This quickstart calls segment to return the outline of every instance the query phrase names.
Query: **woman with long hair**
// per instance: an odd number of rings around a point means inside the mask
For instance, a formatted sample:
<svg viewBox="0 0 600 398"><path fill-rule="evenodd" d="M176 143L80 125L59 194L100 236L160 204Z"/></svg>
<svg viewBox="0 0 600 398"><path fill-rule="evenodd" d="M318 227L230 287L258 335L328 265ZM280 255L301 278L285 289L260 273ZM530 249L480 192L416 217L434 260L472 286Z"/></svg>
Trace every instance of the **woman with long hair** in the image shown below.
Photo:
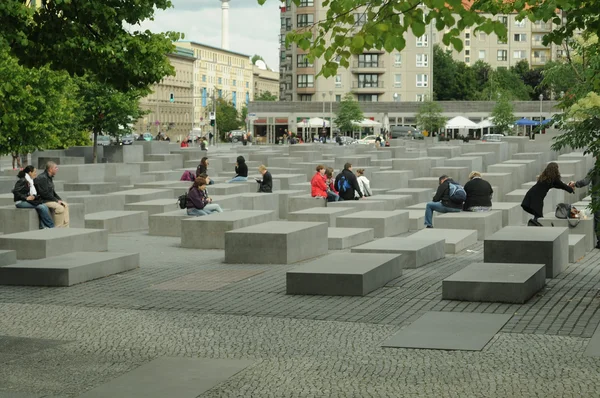
<svg viewBox="0 0 600 398"><path fill-rule="evenodd" d="M212 203L212 199L208 195L206 188L209 182L210 178L201 176L196 178L193 185L189 188L186 205L187 209L187 214L191 216L200 216L209 214L215 212L223 212L220 206Z"/></svg>
<svg viewBox="0 0 600 398"><path fill-rule="evenodd" d="M12 192L15 204L16 207L22 209L34 209L37 211L39 218L39 229L54 228L55 225L51 216L49 209L38 195L34 184L34 180L37 175L37 171L34 166L28 165L17 174L18 179Z"/></svg>
<svg viewBox="0 0 600 398"><path fill-rule="evenodd" d="M574 193L573 188L563 182L559 171L558 164L554 162L550 162L539 176L535 185L528 190L522 202L521 206L525 212L530 214L534 217L529 221L528 225L537 226L543 226L539 223L538 218L543 218L543 202L549 190L555 188L564 190L570 193Z"/></svg>

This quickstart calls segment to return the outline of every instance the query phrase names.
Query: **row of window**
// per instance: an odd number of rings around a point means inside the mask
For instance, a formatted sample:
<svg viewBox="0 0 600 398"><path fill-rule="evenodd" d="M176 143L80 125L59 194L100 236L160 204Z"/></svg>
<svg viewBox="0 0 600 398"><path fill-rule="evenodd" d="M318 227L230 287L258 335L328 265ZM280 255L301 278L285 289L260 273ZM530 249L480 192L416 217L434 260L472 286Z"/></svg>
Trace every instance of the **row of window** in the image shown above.
<svg viewBox="0 0 600 398"><path fill-rule="evenodd" d="M197 49L193 49L195 57L199 60L205 60L213 63L217 63L232 66L236 66L242 68L246 68L248 60L244 58L221 54L209 50Z"/></svg>
<svg viewBox="0 0 600 398"><path fill-rule="evenodd" d="M552 30L552 23L548 22L538 21L533 24L533 28L540 30ZM520 20L520 21L514 18L514 27L519 28L526 28L527 19ZM508 27L508 16L498 16L498 21Z"/></svg>
<svg viewBox="0 0 600 398"><path fill-rule="evenodd" d="M378 102L380 96L376 94L358 94L357 97L358 102ZM305 102L312 102L314 94L299 94L297 97L298 101ZM415 101L420 102L425 102L428 98L428 94L416 94ZM393 97L394 102L401 102L401 94L395 93ZM343 96L339 95L335 95L335 102L341 102ZM286 96L286 100L291 101L291 98L287 97Z"/></svg>
<svg viewBox="0 0 600 398"><path fill-rule="evenodd" d="M220 99L221 98L225 98L230 101L236 108L238 104L238 92L234 91L228 93L224 93L222 89L218 89L215 93L215 97ZM210 98L211 94L209 92L208 88L204 87L201 90L201 99L194 99L194 106L199 106L206 107ZM246 91L245 96L245 104L248 105L250 98L250 93Z"/></svg>
<svg viewBox="0 0 600 398"><path fill-rule="evenodd" d="M206 82L214 84L216 81L216 84L223 85L221 84L227 85L231 85L235 87L237 87L237 85L238 81L234 79L224 79L221 77L217 77L216 80L214 76L212 76L202 75L202 82ZM245 84L246 88L249 88L249 82L245 82ZM240 82L240 87L242 87L244 83L244 82Z"/></svg>
<svg viewBox="0 0 600 398"><path fill-rule="evenodd" d="M379 54L363 54L358 56L358 63L355 65L360 68L379 67L383 67L383 62L379 58ZM315 66L310 61L306 54L297 54L297 68L306 68ZM428 67L428 54L416 54L416 67ZM394 53L394 66L398 67L402 65L402 53Z"/></svg>
<svg viewBox="0 0 600 398"><path fill-rule="evenodd" d="M382 87L383 85L377 74L358 74L357 88L365 88ZM297 88L314 88L314 75L304 74L299 74L297 77ZM428 87L428 74L416 74L416 87ZM398 88L402 86L402 74L394 74L394 87ZM336 75L335 80L335 88L342 88L342 75Z"/></svg>

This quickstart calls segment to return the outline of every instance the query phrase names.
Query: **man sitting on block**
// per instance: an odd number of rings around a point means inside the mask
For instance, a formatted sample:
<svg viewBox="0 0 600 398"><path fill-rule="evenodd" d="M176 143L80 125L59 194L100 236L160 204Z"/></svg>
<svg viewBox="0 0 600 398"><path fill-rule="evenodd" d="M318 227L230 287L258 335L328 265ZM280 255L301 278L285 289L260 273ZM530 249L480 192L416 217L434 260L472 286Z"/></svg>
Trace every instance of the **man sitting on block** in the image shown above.
<svg viewBox="0 0 600 398"><path fill-rule="evenodd" d="M53 180L54 177L58 171L58 165L51 161L46 164L45 171L37 176L34 181L35 186L39 196L47 207L52 211L55 227L60 228L65 228L69 226L69 211L67 203L63 201L55 191Z"/></svg>
<svg viewBox="0 0 600 398"><path fill-rule="evenodd" d="M465 192L463 188L446 175L439 176L439 185L432 201L427 203L426 208L424 225L425 223L426 228L433 228L433 210L441 213L456 212L460 212L465 198L460 195Z"/></svg>

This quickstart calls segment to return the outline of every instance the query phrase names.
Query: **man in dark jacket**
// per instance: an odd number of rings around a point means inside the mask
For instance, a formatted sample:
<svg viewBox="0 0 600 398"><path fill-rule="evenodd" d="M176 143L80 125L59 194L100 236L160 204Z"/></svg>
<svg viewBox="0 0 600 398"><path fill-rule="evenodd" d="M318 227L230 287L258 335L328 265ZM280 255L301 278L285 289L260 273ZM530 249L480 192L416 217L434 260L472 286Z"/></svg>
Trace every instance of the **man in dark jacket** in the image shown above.
<svg viewBox="0 0 600 398"><path fill-rule="evenodd" d="M571 181L568 185L572 188L581 188L587 186L591 186L589 188L592 200L591 202L593 207L597 206L600 199L598 192L593 191L593 188L600 186L600 173L595 170L595 168L591 168L588 172L585 178L577 181ZM600 210L597 210L594 214L594 230L596 234L596 239L597 241L596 248L600 250L600 233L598 230L598 225L600 222Z"/></svg>
<svg viewBox="0 0 600 398"><path fill-rule="evenodd" d="M55 227L59 228L62 227L64 228L69 226L69 211L68 206L55 191L53 180L54 177L58 171L58 167L55 162L50 161L46 165L45 171L37 176L34 181L35 187L40 198L46 205L50 209L53 211L53 216Z"/></svg>
<svg viewBox="0 0 600 398"><path fill-rule="evenodd" d="M361 191L356 177L352 171L352 166L350 163L346 163L343 170L336 176L335 183L335 187L338 191L341 198L345 200L355 200L355 192L357 193L359 198L363 200L363 194Z"/></svg>
<svg viewBox="0 0 600 398"><path fill-rule="evenodd" d="M267 170L266 166L262 165L261 164L258 168L263 177L261 181L261 179L256 179L257 183L261 184L259 185L258 192L271 193L272 193L272 185L273 185L271 173Z"/></svg>
<svg viewBox="0 0 600 398"><path fill-rule="evenodd" d="M450 198L450 182L455 183L452 179L446 175L439 176L439 185L435 194L431 202L428 202L426 206L425 217L425 223L426 228L433 228L432 220L433 218L433 210L441 213L456 212L460 212L463 204L454 202Z"/></svg>

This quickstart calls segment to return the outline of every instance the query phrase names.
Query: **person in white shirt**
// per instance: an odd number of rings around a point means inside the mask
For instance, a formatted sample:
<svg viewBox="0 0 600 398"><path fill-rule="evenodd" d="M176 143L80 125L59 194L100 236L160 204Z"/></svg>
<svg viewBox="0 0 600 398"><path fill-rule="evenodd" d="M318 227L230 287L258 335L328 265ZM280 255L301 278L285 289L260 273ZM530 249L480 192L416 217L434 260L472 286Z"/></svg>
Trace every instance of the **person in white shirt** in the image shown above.
<svg viewBox="0 0 600 398"><path fill-rule="evenodd" d="M364 169L358 169L357 172L357 180L361 191L365 197L368 197L373 195L370 187L370 181L364 175Z"/></svg>

